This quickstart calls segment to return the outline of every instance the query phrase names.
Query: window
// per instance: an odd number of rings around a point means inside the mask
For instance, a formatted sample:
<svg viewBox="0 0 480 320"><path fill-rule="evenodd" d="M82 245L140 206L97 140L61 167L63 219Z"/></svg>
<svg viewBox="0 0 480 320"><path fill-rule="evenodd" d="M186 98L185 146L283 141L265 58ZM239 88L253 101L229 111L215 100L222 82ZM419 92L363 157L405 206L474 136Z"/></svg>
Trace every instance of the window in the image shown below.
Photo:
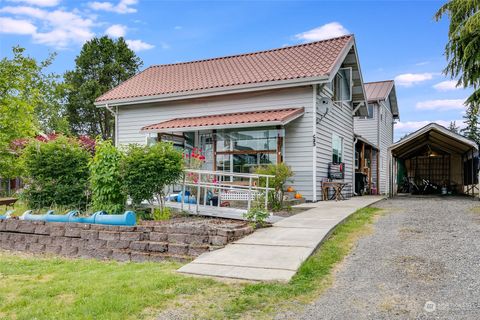
<svg viewBox="0 0 480 320"><path fill-rule="evenodd" d="M343 159L343 138L334 133L332 136L332 162L335 163L341 163Z"/></svg>
<svg viewBox="0 0 480 320"><path fill-rule="evenodd" d="M368 119L372 119L374 116L374 105L372 104L368 104L368 113L367 117Z"/></svg>
<svg viewBox="0 0 480 320"><path fill-rule="evenodd" d="M352 74L352 68L341 68L335 76L333 80L334 101L339 102L346 102L352 100L351 84Z"/></svg>
<svg viewBox="0 0 480 320"><path fill-rule="evenodd" d="M274 164L281 160L281 152L283 140L283 129L267 128L263 129L220 130L216 133L216 166L217 170L241 173L251 173L256 166L264 164Z"/></svg>

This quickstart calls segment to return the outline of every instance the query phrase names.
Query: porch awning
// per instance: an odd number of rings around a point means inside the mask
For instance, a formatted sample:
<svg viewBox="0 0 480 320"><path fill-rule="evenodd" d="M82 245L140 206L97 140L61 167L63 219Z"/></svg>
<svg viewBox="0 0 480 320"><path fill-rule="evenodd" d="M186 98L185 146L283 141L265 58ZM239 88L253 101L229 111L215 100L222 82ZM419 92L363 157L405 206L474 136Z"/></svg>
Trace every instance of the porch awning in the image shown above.
<svg viewBox="0 0 480 320"><path fill-rule="evenodd" d="M162 132L181 132L201 130L218 129L245 127L270 126L284 125L296 119L304 114L304 108L289 108L285 109L280 109L244 112L222 114L182 118L177 118L146 126L141 129L141 132L149 133Z"/></svg>

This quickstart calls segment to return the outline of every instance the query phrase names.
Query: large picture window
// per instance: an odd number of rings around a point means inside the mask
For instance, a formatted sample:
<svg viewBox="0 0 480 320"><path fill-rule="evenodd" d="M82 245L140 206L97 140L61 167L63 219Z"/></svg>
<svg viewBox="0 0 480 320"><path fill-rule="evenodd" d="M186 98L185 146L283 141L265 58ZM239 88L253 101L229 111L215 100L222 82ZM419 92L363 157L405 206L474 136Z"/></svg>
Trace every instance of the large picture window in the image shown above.
<svg viewBox="0 0 480 320"><path fill-rule="evenodd" d="M253 172L254 167L265 164L274 164L281 161L281 155L283 139L283 130L274 128L263 128L231 130L221 130L216 133L216 170L241 173L249 173Z"/></svg>
<svg viewBox="0 0 480 320"><path fill-rule="evenodd" d="M332 136L332 162L335 163L342 163L343 157L343 138L338 135L334 133Z"/></svg>

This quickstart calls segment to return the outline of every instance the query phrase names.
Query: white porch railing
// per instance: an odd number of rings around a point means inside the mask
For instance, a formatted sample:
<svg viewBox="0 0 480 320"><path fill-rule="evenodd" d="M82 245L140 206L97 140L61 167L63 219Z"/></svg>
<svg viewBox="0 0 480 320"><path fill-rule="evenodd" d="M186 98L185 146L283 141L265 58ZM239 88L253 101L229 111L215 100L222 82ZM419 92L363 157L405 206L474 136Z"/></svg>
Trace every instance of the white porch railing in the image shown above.
<svg viewBox="0 0 480 320"><path fill-rule="evenodd" d="M235 173L219 171L197 170L187 169L184 174L183 181L181 185L181 210L184 210L185 200L185 195L188 187L191 193L192 189L196 189L195 204L195 211L198 215L200 207L201 195L203 193L203 207L207 207L207 199L209 191L218 198L216 206L220 207L222 201L228 200L237 201L246 201L248 211L251 207L252 201L256 200L260 196L264 195L264 205L266 210L268 210L268 196L270 192L275 192L275 189L269 187L270 179L276 177L272 175ZM244 184L232 182L234 178L241 179L246 183ZM265 179L265 187L260 186L260 178ZM190 175L195 181L187 178ZM190 201L187 203L190 209ZM171 201L169 196L167 201Z"/></svg>

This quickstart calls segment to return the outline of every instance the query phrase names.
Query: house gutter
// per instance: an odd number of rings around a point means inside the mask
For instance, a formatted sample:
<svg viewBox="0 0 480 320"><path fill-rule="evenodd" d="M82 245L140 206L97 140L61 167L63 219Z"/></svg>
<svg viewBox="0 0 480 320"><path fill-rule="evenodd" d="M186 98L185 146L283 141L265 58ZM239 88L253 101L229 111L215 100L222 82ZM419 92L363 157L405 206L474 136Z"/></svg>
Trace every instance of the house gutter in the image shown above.
<svg viewBox="0 0 480 320"><path fill-rule="evenodd" d="M100 101L93 103L97 107L104 107L108 105L120 106L171 101L215 96L231 94L268 90L302 86L306 86L328 82L328 75L324 75L326 76L304 78L302 79L293 79L262 83L242 85L235 86L235 88L230 87L222 88L214 88L189 92L185 92L138 97L125 98L105 101Z"/></svg>
<svg viewBox="0 0 480 320"><path fill-rule="evenodd" d="M118 107L115 107L115 110L107 104L105 104L105 108L114 116L114 145L117 146L118 146Z"/></svg>

